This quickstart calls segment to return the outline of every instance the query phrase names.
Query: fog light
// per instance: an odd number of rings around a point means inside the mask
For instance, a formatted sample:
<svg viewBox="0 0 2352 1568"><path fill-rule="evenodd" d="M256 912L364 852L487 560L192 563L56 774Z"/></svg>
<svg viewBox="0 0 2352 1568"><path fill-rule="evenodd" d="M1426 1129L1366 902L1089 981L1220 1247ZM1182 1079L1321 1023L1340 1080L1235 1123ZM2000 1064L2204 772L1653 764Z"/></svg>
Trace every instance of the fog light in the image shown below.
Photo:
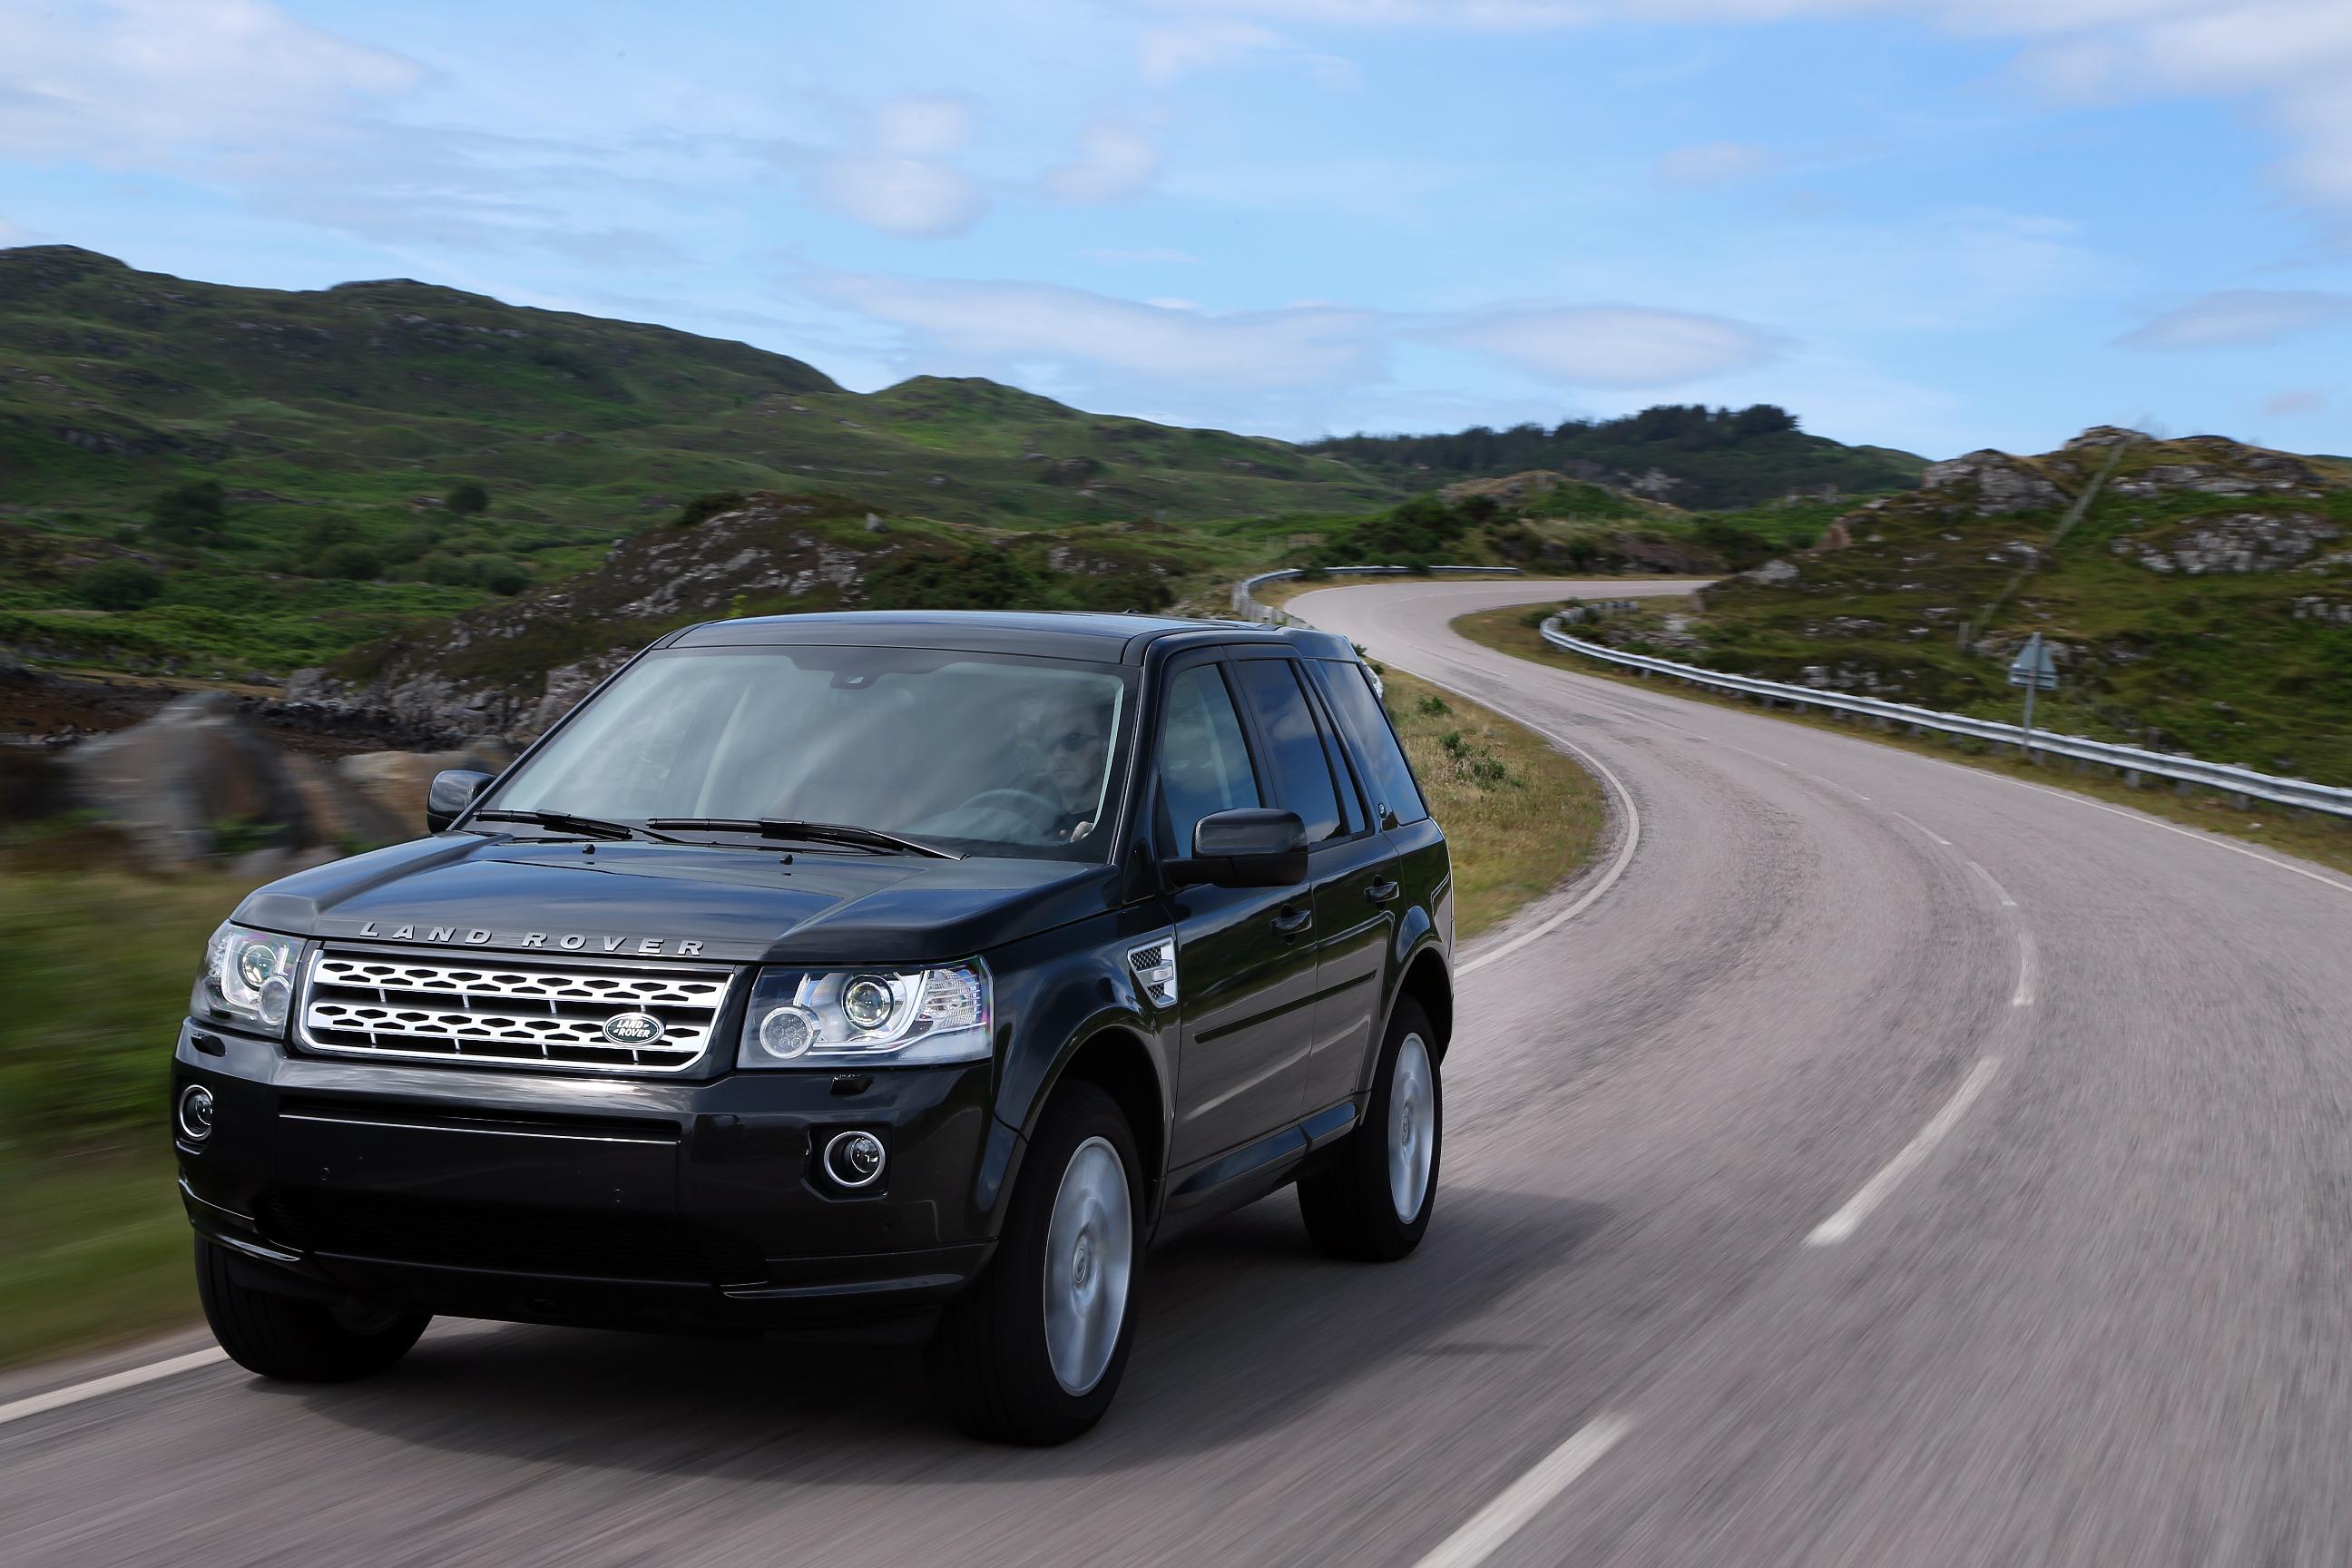
<svg viewBox="0 0 2352 1568"><path fill-rule="evenodd" d="M886 1152L880 1138L863 1131L836 1134L826 1146L824 1162L828 1173L842 1186L854 1189L870 1185L880 1177L886 1162Z"/></svg>
<svg viewBox="0 0 2352 1568"><path fill-rule="evenodd" d="M210 1090L201 1084L194 1084L184 1089L178 1102L177 1114L178 1128L184 1138L190 1142L202 1142L211 1135L214 1124L214 1100Z"/></svg>

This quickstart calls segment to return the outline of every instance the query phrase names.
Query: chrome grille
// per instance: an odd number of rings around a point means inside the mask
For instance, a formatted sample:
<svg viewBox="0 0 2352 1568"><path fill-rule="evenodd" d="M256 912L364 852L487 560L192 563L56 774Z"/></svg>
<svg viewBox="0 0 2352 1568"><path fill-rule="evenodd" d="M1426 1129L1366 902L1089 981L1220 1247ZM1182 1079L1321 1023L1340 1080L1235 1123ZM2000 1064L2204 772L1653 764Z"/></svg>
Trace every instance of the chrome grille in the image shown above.
<svg viewBox="0 0 2352 1568"><path fill-rule="evenodd" d="M502 956L329 949L310 963L299 1016L301 1044L315 1051L385 1058L556 1067L607 1072L675 1072L701 1058L730 994L731 973L710 967L516 960ZM659 1039L642 1044L616 1043L605 1035L606 1020L629 1012L648 1015L663 1026Z"/></svg>

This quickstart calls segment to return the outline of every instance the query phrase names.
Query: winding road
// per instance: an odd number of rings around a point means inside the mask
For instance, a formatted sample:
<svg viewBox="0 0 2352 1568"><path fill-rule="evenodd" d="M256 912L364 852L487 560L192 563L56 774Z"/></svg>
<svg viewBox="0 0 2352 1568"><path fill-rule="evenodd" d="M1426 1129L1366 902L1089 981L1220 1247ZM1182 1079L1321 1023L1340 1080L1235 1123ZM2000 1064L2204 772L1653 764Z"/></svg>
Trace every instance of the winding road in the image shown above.
<svg viewBox="0 0 2352 1568"><path fill-rule="evenodd" d="M1440 1205L1428 1244L1404 1265L1349 1268L1315 1258L1285 1195L1154 1254L1128 1385L1097 1434L1052 1452L980 1449L940 1426L904 1352L760 1349L515 1327L440 1324L392 1376L357 1387L289 1390L203 1358L144 1384L50 1390L110 1367L20 1374L0 1386L0 1554L12 1563L874 1563L1828 1564L2342 1564L2352 1560L2352 878L2083 798L1853 738L1514 659L1458 639L1446 623L1473 609L1576 591L1520 582L1373 584L1304 595L1292 613L1550 734L1603 773L1617 836L1589 875L1465 957Z"/></svg>

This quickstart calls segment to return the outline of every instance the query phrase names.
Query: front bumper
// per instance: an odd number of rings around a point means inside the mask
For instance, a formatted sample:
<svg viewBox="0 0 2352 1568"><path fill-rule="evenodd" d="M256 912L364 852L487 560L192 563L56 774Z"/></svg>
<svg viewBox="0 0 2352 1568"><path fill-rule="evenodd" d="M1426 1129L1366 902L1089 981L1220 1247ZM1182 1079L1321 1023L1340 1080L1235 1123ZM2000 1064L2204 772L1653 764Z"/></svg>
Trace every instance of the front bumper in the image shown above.
<svg viewBox="0 0 2352 1568"><path fill-rule="evenodd" d="M231 1251L248 1283L299 1294L349 1296L446 1315L686 1330L768 1330L922 1314L952 1294L986 1261L1019 1139L991 1114L992 1064L870 1072L732 1072L707 1079L625 1079L321 1059L294 1055L283 1045L188 1022L175 1050L173 1104L194 1083L213 1095L212 1133L198 1142L174 1123L184 1199L195 1229ZM830 1179L818 1158L832 1135L855 1129L877 1134L888 1152L881 1179L855 1192Z"/></svg>

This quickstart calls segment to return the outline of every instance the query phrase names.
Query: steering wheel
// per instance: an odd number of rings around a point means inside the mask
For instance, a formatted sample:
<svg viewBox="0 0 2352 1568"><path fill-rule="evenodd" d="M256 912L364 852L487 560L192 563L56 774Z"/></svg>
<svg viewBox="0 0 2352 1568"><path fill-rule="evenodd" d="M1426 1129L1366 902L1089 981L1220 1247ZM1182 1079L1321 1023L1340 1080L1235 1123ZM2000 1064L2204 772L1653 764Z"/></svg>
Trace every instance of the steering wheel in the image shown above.
<svg viewBox="0 0 2352 1568"><path fill-rule="evenodd" d="M959 809L992 808L1011 810L1033 817L1039 832L1049 830L1063 814L1063 809L1049 799L1033 792L1013 787L997 787L983 791L969 798Z"/></svg>

